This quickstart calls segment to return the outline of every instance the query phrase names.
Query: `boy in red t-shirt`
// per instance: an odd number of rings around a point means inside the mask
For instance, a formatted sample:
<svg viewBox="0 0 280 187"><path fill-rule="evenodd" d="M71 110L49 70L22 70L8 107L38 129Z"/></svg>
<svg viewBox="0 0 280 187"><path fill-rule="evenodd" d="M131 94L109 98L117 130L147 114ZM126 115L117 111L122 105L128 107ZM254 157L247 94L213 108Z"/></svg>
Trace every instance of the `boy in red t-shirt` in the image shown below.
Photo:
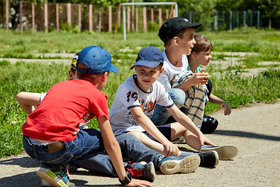
<svg viewBox="0 0 280 187"><path fill-rule="evenodd" d="M105 86L108 79L109 71L118 72L118 68L111 64L111 55L103 48L96 46L90 46L83 49L80 53L77 62L77 79L69 80L55 84L48 92L44 99L38 106L33 113L28 116L26 123L22 126L23 134L23 143L25 150L31 157L42 161L42 166L37 173L42 178L54 186L74 186L74 184L70 183L68 175L66 173L65 165L70 162L78 159L87 158L105 148L109 156L122 184L127 184L128 186L141 185L151 186L150 182L134 179L127 175L123 165L123 160L120 147L114 136L109 122L108 111L107 96L101 91ZM84 117L89 114L89 120L95 116L99 122L100 131L94 129L82 130L79 129L79 124L85 122Z"/></svg>

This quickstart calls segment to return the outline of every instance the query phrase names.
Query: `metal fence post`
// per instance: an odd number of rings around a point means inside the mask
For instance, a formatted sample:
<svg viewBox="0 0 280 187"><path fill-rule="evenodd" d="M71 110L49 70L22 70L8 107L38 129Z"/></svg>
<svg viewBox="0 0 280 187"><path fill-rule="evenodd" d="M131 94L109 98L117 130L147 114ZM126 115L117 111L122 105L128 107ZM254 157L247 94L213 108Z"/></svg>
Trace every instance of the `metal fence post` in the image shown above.
<svg viewBox="0 0 280 187"><path fill-rule="evenodd" d="M232 16L232 11L228 12L230 13L230 30L232 30L232 20L233 14Z"/></svg>
<svg viewBox="0 0 280 187"><path fill-rule="evenodd" d="M250 25L252 28L253 24L253 11L251 11L250 14Z"/></svg>
<svg viewBox="0 0 280 187"><path fill-rule="evenodd" d="M261 28L260 27L260 11L257 11L257 29Z"/></svg>
<svg viewBox="0 0 280 187"><path fill-rule="evenodd" d="M191 11L189 11L189 22L192 23L192 16L193 12Z"/></svg>
<svg viewBox="0 0 280 187"><path fill-rule="evenodd" d="M246 13L248 12L244 11L243 12L243 26L245 29L246 25Z"/></svg>
<svg viewBox="0 0 280 187"><path fill-rule="evenodd" d="M216 17L215 22L215 27L217 33L218 31L218 19L219 21L218 16L218 11L216 11L216 15L215 19Z"/></svg>

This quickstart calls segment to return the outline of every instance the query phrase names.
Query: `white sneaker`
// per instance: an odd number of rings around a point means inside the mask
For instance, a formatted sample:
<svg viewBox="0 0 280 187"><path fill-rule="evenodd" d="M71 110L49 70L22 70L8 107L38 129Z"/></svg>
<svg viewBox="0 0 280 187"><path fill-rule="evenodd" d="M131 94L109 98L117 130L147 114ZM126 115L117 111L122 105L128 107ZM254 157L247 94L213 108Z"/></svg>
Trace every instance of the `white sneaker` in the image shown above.
<svg viewBox="0 0 280 187"><path fill-rule="evenodd" d="M221 160L228 160L233 158L237 156L238 154L238 149L237 147L233 145L217 146L204 145L203 147L202 145L200 150L201 152L216 151L218 153L220 161Z"/></svg>
<svg viewBox="0 0 280 187"><path fill-rule="evenodd" d="M163 158L160 162L160 171L164 174L186 173L190 173L194 171L199 167L200 163L200 159L199 155L195 154L194 155L186 156L174 157L176 156L171 156Z"/></svg>

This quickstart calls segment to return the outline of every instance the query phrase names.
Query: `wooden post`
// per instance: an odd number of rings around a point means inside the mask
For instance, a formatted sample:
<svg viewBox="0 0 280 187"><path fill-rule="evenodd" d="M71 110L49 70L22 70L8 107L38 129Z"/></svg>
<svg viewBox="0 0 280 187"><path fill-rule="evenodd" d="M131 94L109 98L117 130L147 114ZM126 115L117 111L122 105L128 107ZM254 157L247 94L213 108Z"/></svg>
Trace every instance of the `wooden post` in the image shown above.
<svg viewBox="0 0 280 187"><path fill-rule="evenodd" d="M44 3L44 20L45 32L48 33L48 4L46 3Z"/></svg>
<svg viewBox="0 0 280 187"><path fill-rule="evenodd" d="M102 26L102 14L101 10L99 10L98 19L98 32L101 32Z"/></svg>
<svg viewBox="0 0 280 187"><path fill-rule="evenodd" d="M35 31L36 30L35 23L35 6L33 2L32 1L31 7L32 5L32 30Z"/></svg>
<svg viewBox="0 0 280 187"><path fill-rule="evenodd" d="M24 31L23 30L23 26L22 19L23 15L22 8L22 0L20 0L19 3L19 18L20 28L20 32Z"/></svg>
<svg viewBox="0 0 280 187"><path fill-rule="evenodd" d="M67 3L67 21L69 24L70 26L71 24L71 3Z"/></svg>
<svg viewBox="0 0 280 187"><path fill-rule="evenodd" d="M6 12L6 25L5 26L7 31L9 28L9 0L6 0L6 7L5 12L6 10L5 14Z"/></svg>
<svg viewBox="0 0 280 187"><path fill-rule="evenodd" d="M159 17L158 15L159 19L159 26L163 25L162 24L162 10L163 9L159 8Z"/></svg>
<svg viewBox="0 0 280 187"><path fill-rule="evenodd" d="M129 33L130 29L130 7L127 7L127 30Z"/></svg>
<svg viewBox="0 0 280 187"><path fill-rule="evenodd" d="M112 6L109 6L109 10L108 19L108 32L112 32Z"/></svg>
<svg viewBox="0 0 280 187"><path fill-rule="evenodd" d="M115 40L116 38L117 30L119 26L120 20L120 15L121 17L120 13L121 15L121 10L122 4L119 4L117 18L115 28L113 39Z"/></svg>
<svg viewBox="0 0 280 187"><path fill-rule="evenodd" d="M147 31L147 20L146 7L143 7L143 19L144 31Z"/></svg>
<svg viewBox="0 0 280 187"><path fill-rule="evenodd" d="M92 21L92 4L90 4L89 7L89 31L92 31L92 26L93 28Z"/></svg>
<svg viewBox="0 0 280 187"><path fill-rule="evenodd" d="M154 23L154 10L155 9L151 8L151 22Z"/></svg>
<svg viewBox="0 0 280 187"><path fill-rule="evenodd" d="M60 29L59 16L60 18L59 13L59 5L60 4L56 3L56 28L58 32Z"/></svg>
<svg viewBox="0 0 280 187"><path fill-rule="evenodd" d="M166 19L168 19L169 10L167 8L166 11Z"/></svg>
<svg viewBox="0 0 280 187"><path fill-rule="evenodd" d="M131 28L132 31L135 31L135 7L136 6L132 5L132 9L131 13L132 11L131 18L132 21L130 22L132 23Z"/></svg>
<svg viewBox="0 0 280 187"><path fill-rule="evenodd" d="M81 31L82 27L82 8L80 3L78 6L78 22L79 28Z"/></svg>
<svg viewBox="0 0 280 187"><path fill-rule="evenodd" d="M136 21L135 26L135 31L138 32L139 30L139 26L138 28L139 22L138 9L139 8L135 8L135 17Z"/></svg>

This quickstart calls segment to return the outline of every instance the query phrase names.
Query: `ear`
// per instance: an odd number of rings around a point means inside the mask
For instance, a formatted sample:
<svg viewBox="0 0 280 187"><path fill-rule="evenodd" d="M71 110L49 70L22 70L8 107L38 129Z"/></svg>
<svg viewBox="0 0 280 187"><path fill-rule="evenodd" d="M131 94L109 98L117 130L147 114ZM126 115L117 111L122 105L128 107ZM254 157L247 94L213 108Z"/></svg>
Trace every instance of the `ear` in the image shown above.
<svg viewBox="0 0 280 187"><path fill-rule="evenodd" d="M163 66L160 71L159 76L161 75L161 74L164 70Z"/></svg>
<svg viewBox="0 0 280 187"><path fill-rule="evenodd" d="M70 69L68 73L69 77L69 80L72 80L74 76L73 75L72 71Z"/></svg>
<svg viewBox="0 0 280 187"><path fill-rule="evenodd" d="M173 45L178 46L179 42L179 37L175 36L176 37L173 37L172 41Z"/></svg>
<svg viewBox="0 0 280 187"><path fill-rule="evenodd" d="M110 73L106 72L100 75L100 77L101 81L104 82L106 81L106 78L109 74Z"/></svg>

